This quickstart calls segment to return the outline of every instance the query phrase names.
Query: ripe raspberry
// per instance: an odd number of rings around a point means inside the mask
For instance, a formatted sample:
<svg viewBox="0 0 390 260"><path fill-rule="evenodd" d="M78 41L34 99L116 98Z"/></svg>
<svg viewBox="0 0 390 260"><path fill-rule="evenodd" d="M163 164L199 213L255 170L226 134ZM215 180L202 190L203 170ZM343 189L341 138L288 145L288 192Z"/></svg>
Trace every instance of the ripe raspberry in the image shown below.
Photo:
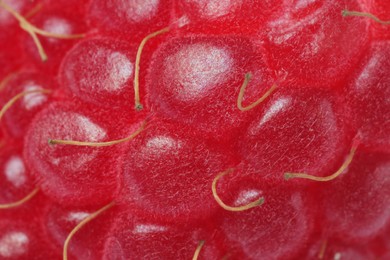
<svg viewBox="0 0 390 260"><path fill-rule="evenodd" d="M130 104L129 100L134 100L134 91L132 85L132 79L134 76L134 69L136 46L132 46L123 41L107 38L93 39L81 42L70 51L63 60L59 74L63 86L71 91L73 95L87 102L98 105L115 106L122 107Z"/></svg>
<svg viewBox="0 0 390 260"><path fill-rule="evenodd" d="M243 128L249 122L255 111L248 112L244 114L238 109L236 102L239 89L244 79L244 75L249 72L252 78L245 93L245 104L254 102L260 96L267 91L275 81L270 68L265 59L263 49L257 50L247 37L220 36L216 37L198 37L192 36L188 37L178 36L177 37L160 46L153 57L146 83L148 90L151 109L162 116L191 125L211 135L216 139L221 140L237 136L239 130ZM218 132L222 128L225 132ZM242 57L251 57L249 60Z"/></svg>
<svg viewBox="0 0 390 260"><path fill-rule="evenodd" d="M390 155L390 115L389 89L390 62L389 4L382 1L354 0L296 0L292 1L220 0L88 0L84 1L68 0L0 0L0 259L328 259L388 259L390 250L390 191L389 187Z"/></svg>
<svg viewBox="0 0 390 260"><path fill-rule="evenodd" d="M2 90L2 95L0 98L0 103L2 107L14 97L20 94L24 94L19 101L16 101L8 111L4 114L2 123L6 133L15 138L22 138L24 137L33 117L53 99L51 94L55 89L54 82L44 74L41 74L35 71L22 71L12 75L5 83Z"/></svg>

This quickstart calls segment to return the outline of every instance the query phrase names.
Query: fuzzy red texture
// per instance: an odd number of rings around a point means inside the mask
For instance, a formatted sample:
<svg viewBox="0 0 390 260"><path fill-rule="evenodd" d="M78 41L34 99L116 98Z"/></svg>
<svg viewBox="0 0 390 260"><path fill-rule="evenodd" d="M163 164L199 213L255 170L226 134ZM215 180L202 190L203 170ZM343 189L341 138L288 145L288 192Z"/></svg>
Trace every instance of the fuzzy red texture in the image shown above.
<svg viewBox="0 0 390 260"><path fill-rule="evenodd" d="M53 6L52 8L46 8L32 17L29 21L36 26L50 33L57 34L65 34L69 35L76 34L80 34L85 32L87 28L83 15L77 15L77 10L68 10L65 8L61 8ZM68 39L64 40L39 36L42 45L49 58L43 63L35 45L32 41L29 34L25 33L22 39L25 51L28 56L27 60L32 63L33 66L42 71L45 71L46 75L49 73L56 75L57 74L59 65L68 51L78 41L74 39Z"/></svg>
<svg viewBox="0 0 390 260"><path fill-rule="evenodd" d="M13 144L13 147L3 147L1 151L0 162L0 166L1 170L0 175L0 185L1 189L0 198L0 204L10 203L21 199L31 192L35 187L34 180L29 171L23 159L22 151L22 147L17 144Z"/></svg>
<svg viewBox="0 0 390 260"><path fill-rule="evenodd" d="M380 151L389 151L390 147L390 140L389 136L390 130L390 108L388 96L390 95L390 76L388 72L390 68L390 41L376 41L367 52L367 55L363 58L359 67L353 74L347 88L345 88L343 95L345 97L344 102L349 104L349 106L352 110L354 129L358 129L358 133L363 143L365 149Z"/></svg>
<svg viewBox="0 0 390 260"><path fill-rule="evenodd" d="M104 249L104 254L102 259L106 260L113 259L126 259L130 256L134 259L191 259L200 241L209 241L208 245L204 247L199 259L221 259L225 253L222 241L221 234L207 224L203 223L193 224L189 225L184 222L169 223L162 221L155 221L149 218L144 218L135 216L133 211L128 209L127 211L123 211L118 213L116 222L108 233L108 237Z"/></svg>
<svg viewBox="0 0 390 260"><path fill-rule="evenodd" d="M138 0L129 1L107 0L90 0L89 8L87 12L87 19L91 27L98 29L101 33L114 36L115 38L120 37L130 37L135 43L143 39L146 35L169 25L171 21L173 1L171 0L161 0L157 1L151 0L142 1Z"/></svg>
<svg viewBox="0 0 390 260"><path fill-rule="evenodd" d="M53 93L55 89L54 81L45 75L35 71L22 71L11 75L11 76L4 86L0 100L0 105L3 106L12 98L22 92L39 90L43 91L51 91L51 93L34 93L28 94L21 98L21 100L15 103L4 115L2 125L5 130L5 133L16 139L20 138L21 140L25 136L27 129L33 117L48 104L53 100Z"/></svg>
<svg viewBox="0 0 390 260"><path fill-rule="evenodd" d="M318 208L311 197L307 196L308 190L291 183L286 182L282 178L274 177L263 178L262 174L254 170L246 162L236 166L233 173L226 175L218 182L217 189L222 199L226 204L234 206L242 206L262 197L265 203L260 206L262 210L251 209L241 212L229 212L221 208L217 214L216 223L218 230L224 234L226 246L233 259L257 259L261 258L268 259L277 259L294 258L307 244L314 230L314 223Z"/></svg>
<svg viewBox="0 0 390 260"><path fill-rule="evenodd" d="M56 252L62 252L64 243L67 237L74 227L82 221L87 216L97 210L95 206L86 206L80 207L70 206L66 206L50 202L45 205L46 207L42 210L43 214L40 220L40 225L44 234L50 241ZM104 213L94 220L94 225L87 225L82 229L87 232L80 232L76 233L72 240L69 250L69 256L71 259L90 260L97 259L101 256L108 233L113 223L113 221L118 214L117 210L112 209L112 210Z"/></svg>
<svg viewBox="0 0 390 260"><path fill-rule="evenodd" d="M149 69L146 83L151 109L160 115L182 123L194 126L204 132L212 134L214 139L231 141L253 116L255 111L244 113L237 109L236 103L239 90L243 82L245 73L251 73L252 77L246 90L243 102L244 105L250 104L263 95L274 83L276 78L266 60L264 50L253 46L247 37L217 36L211 37L199 36L191 35L185 36L180 35L161 45L152 58L152 62ZM224 128L223 132L217 131Z"/></svg>
<svg viewBox="0 0 390 260"><path fill-rule="evenodd" d="M230 153L217 148L213 143L208 143L198 139L201 134L185 125L174 124L157 120L150 123L154 125L149 127L128 145L128 149L124 158L124 163L122 175L122 190L119 200L136 212L140 210L140 214L163 220L176 220L180 222L191 222L201 219L209 219L219 207L215 202L210 191L210 184L217 173L235 164Z"/></svg>
<svg viewBox="0 0 390 260"><path fill-rule="evenodd" d="M330 92L310 91L298 91L280 90L271 97L258 113L241 137L243 142L238 143L238 149L245 161L259 169L263 176L281 174L286 171L301 172L307 172L319 174L325 170L321 167L329 167L327 161L337 161L337 156L343 156L351 145L351 133L347 134L347 130L343 122L344 112Z"/></svg>
<svg viewBox="0 0 390 260"><path fill-rule="evenodd" d="M126 42L110 38L98 38L88 40L81 42L70 51L63 60L61 66L59 73L60 79L64 86L68 88L74 96L81 99L85 102L91 103L96 105L112 107L112 106L133 108L129 100L134 100L133 80L134 74L133 68L135 67L135 54L138 47L134 44L127 44Z"/></svg>
<svg viewBox="0 0 390 260"><path fill-rule="evenodd" d="M367 45L370 37L367 20L355 17L343 18L340 11L347 7L353 10L362 11L356 0L329 1L323 0L303 5L300 1L288 1L276 15L269 20L265 29L259 31L259 41L263 42L270 55L270 59L274 64L276 70L282 70L289 74L286 81L287 87L291 82L309 87L327 88L342 87L345 76L357 65Z"/></svg>
<svg viewBox="0 0 390 260"><path fill-rule="evenodd" d="M86 216L114 200L116 205L83 227L74 237L68 249L70 259L191 259L200 240L205 242L198 259L317 259L325 240L324 259L333 259L340 254L343 259L386 259L390 250L390 230L388 174L390 169L388 79L389 74L389 26L380 25L365 17L342 17L342 10L371 12L383 20L389 19L390 7L385 1L357 0L274 1L230 0L143 0L37 1L5 0L6 4L14 2L24 16L39 3L43 5L28 19L39 27L56 29L50 18L63 19L57 30L65 30L63 21L69 25L67 33L87 33L83 39L72 40L50 39L38 35L48 55L48 62L42 63L30 36L20 29L16 20L0 8L0 80L7 79L0 92L2 105L23 89L25 81L32 81L53 91L41 105L29 111L24 99L18 100L1 120L0 149L0 204L17 201L37 187L41 190L34 198L17 208L0 210L0 259L61 259L62 247L68 233ZM361 141L351 165L336 179L324 184L302 179L283 180L284 172L304 172L318 176L329 176L341 166L356 140ZM168 26L170 31L149 40L144 48L140 65L140 97L145 110L134 112L133 78L137 48L144 36ZM146 122L145 129L133 141L109 147L83 147L48 144L48 138L82 141L109 141L124 138L135 132L142 122ZM261 197L265 199L263 205L241 212L226 211L214 200L211 185L215 176L231 167L233 173L221 177L216 186L218 194L227 205L242 206ZM243 99L244 106L251 104L275 83L279 86L270 97L250 111L241 112L235 104L246 72L252 75ZM24 165L25 182L19 186L21 170Z"/></svg>
<svg viewBox="0 0 390 260"><path fill-rule="evenodd" d="M188 20L193 22L195 26L190 26L184 29L189 32L200 32L208 34L211 30L215 34L254 34L263 29L267 22L274 14L279 12L283 4L283 0L266 0L262 1L252 0L239 0L235 1L225 0L211 0L207 1L201 0L187 0L183 1L177 1L175 8L176 8L176 18L183 22Z"/></svg>
<svg viewBox="0 0 390 260"><path fill-rule="evenodd" d="M94 142L102 142L120 139L129 135L136 130L140 122L134 119L128 122L123 114L112 111L107 111L75 102L58 102L52 104L38 115L31 124L32 126L26 135L26 140L24 150L24 156L28 165L43 191L50 197L67 205L93 205L111 201L119 186L118 181L123 153L123 144L105 147L85 147L56 144L51 145L47 142L52 139ZM110 116L121 118L125 120L117 124L112 124Z"/></svg>
<svg viewBox="0 0 390 260"><path fill-rule="evenodd" d="M390 156L385 154L375 153L369 154L364 152L358 151L353 162L345 173L338 179L331 183L327 183L317 191L320 195L325 214L324 229L324 233L329 236L338 237L347 242L354 242L360 244L367 242L382 232L388 223L390 212L386 205L390 199L390 178L388 170L390 165Z"/></svg>

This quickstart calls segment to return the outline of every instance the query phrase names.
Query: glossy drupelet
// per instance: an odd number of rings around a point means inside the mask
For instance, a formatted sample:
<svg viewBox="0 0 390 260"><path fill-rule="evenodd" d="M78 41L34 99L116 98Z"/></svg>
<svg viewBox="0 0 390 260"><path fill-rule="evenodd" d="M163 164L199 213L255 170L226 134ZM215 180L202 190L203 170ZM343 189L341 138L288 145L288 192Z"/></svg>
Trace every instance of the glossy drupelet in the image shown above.
<svg viewBox="0 0 390 260"><path fill-rule="evenodd" d="M197 254L200 259L386 259L390 250L389 172L390 168L390 118L389 87L390 27L366 17L342 16L342 10L370 12L383 20L390 19L390 6L385 1L351 0L277 1L235 0L130 0L42 1L0 0L0 103L2 107L21 92L44 89L49 91L26 93L14 102L1 118L0 151L0 259L61 259L64 243L74 227L107 204L107 209L76 232L66 250L70 259L190 259ZM79 35L71 40L38 36L49 59L44 63L32 38L4 8L4 3L14 9L38 27L53 34ZM285 173L308 173L320 179L336 172L341 167L345 168L337 178L324 182L302 179L285 179ZM164 32L146 41L139 60L139 46L144 37L164 28ZM133 109L138 95L143 106L142 112ZM16 207L10 205L32 194L32 198ZM252 109L244 110L267 93L264 100ZM134 79L138 75L139 89L134 89ZM244 86L242 102L237 99ZM74 145L75 140L85 145Z"/></svg>

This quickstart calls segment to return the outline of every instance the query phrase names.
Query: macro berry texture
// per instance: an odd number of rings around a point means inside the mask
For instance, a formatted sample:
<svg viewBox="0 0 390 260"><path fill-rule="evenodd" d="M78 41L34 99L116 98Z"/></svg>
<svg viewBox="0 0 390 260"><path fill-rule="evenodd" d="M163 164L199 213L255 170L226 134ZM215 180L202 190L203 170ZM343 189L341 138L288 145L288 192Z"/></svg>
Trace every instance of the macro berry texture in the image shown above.
<svg viewBox="0 0 390 260"><path fill-rule="evenodd" d="M390 4L384 0L125 0L31 0L0 0L0 259L235 259L239 260L280 259L387 260L390 256L390 61Z"/></svg>

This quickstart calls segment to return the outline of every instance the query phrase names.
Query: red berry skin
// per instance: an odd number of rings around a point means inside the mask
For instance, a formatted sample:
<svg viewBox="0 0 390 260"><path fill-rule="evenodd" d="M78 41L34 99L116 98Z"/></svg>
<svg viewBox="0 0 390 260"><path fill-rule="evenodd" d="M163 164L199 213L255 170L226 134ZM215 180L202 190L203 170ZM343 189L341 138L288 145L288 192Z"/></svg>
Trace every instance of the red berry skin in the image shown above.
<svg viewBox="0 0 390 260"><path fill-rule="evenodd" d="M203 132L205 136L210 136L218 140L234 138L242 128L246 125L253 115L255 111L243 112L237 108L237 100L239 91L247 73L252 73L252 79L245 93L244 105L254 102L263 95L275 82L262 50L257 51L249 39L244 37L223 36L219 37L201 36L183 36L169 40L158 49L152 58L146 82L151 109L158 114L176 121L194 126Z"/></svg>
<svg viewBox="0 0 390 260"><path fill-rule="evenodd" d="M390 229L390 224L389 224L380 235L378 235L375 239L370 242L370 249L375 252L377 252L377 255L381 257L378 259L388 259L388 258L390 255L390 237L388 236Z"/></svg>
<svg viewBox="0 0 390 260"><path fill-rule="evenodd" d="M220 239L217 233L212 233L207 229L207 225L203 223L202 227L195 225L181 225L177 223L168 224L163 222L156 222L152 221L148 218L142 218L134 216L132 210L121 212L114 220L114 224L108 234L108 238L104 247L104 254L102 259L106 260L115 259L143 259L191 259L198 245L201 240L206 241L200 252L198 259L221 259L224 255L220 243Z"/></svg>
<svg viewBox="0 0 390 260"><path fill-rule="evenodd" d="M72 13L74 17L81 16L85 16L90 0L83 1L75 0L58 0L54 1L50 0L42 0L43 8L47 9L56 10L62 10L67 13ZM82 18L85 19L85 17Z"/></svg>
<svg viewBox="0 0 390 260"><path fill-rule="evenodd" d="M389 176L390 164L390 158L388 154L369 154L358 151L353 161L346 172L333 182L325 183L318 191L321 197L320 202L323 207L323 218L324 230L330 236L337 237L343 241L363 244L382 232L386 226L390 224L390 207L388 203L390 196L390 180Z"/></svg>
<svg viewBox="0 0 390 260"><path fill-rule="evenodd" d="M367 249L358 245L349 243L342 242L332 237L323 238L315 237L312 243L305 253L304 256L300 256L299 259L303 259L308 260L316 259L333 260L339 258L349 260L356 260L377 259L374 254Z"/></svg>
<svg viewBox="0 0 390 260"><path fill-rule="evenodd" d="M28 14L36 5L36 0L29 1L17 0L4 0L3 2L9 6L15 11L24 15ZM7 31L16 29L20 30L18 21L8 12L2 8L0 10L0 30L3 32L7 32Z"/></svg>
<svg viewBox="0 0 390 260"><path fill-rule="evenodd" d="M183 1L177 1L176 10L176 19L182 22L186 21L189 25L184 28L189 31L197 31L207 34L211 32L214 34L235 34L242 35L254 34L263 28L267 21L274 12L279 13L282 4L282 0L272 1L267 0L265 1L241 0L234 1L226 0L185 0Z"/></svg>
<svg viewBox="0 0 390 260"><path fill-rule="evenodd" d="M46 235L41 225L42 215L49 201L39 192L33 199L16 208L4 209L1 210L0 232L0 258L3 259L62 259L60 251L55 250L54 244L52 242Z"/></svg>
<svg viewBox="0 0 390 260"><path fill-rule="evenodd" d="M118 213L116 208L113 208L108 211L101 214L98 218L94 219L83 227L81 231L76 233L72 238L67 251L69 259L101 259L103 251L104 244L107 238L107 234L114 220ZM46 236L52 241L56 251L62 252L65 241L69 234L77 225L100 207L105 205L101 205L98 207L78 207L70 206L66 207L50 202L47 206L41 219L42 225Z"/></svg>
<svg viewBox="0 0 390 260"><path fill-rule="evenodd" d="M390 104L388 97L390 94L390 78L389 74L390 66L390 41L380 41L372 43L371 47L362 61L358 69L352 74L350 82L344 94L345 101L352 109L353 121L355 125L354 128L358 129L360 138L365 149L388 152L390 148Z"/></svg>
<svg viewBox="0 0 390 260"><path fill-rule="evenodd" d="M156 31L168 26L171 21L172 0L132 0L128 1L112 0L91 0L89 8L87 12L90 27L95 28L106 35L111 35L115 37L131 38L134 43L140 41L148 34Z"/></svg>
<svg viewBox="0 0 390 260"><path fill-rule="evenodd" d="M46 54L48 57L47 61L43 62L41 57L34 42L29 34L26 31L23 35L24 48L28 57L28 61L45 73L55 75L57 74L59 65L65 54L77 41L77 39L61 39L49 37L38 36ZM39 28L50 33L64 35L66 36L87 33L87 29L82 15L77 15L72 10L48 8L44 5L43 10L39 12L30 19L30 22Z"/></svg>
<svg viewBox="0 0 390 260"><path fill-rule="evenodd" d="M151 125L128 145L126 154L124 158L121 193L118 200L141 216L169 221L192 222L201 219L209 218L218 207L215 203L210 188L214 176L234 164L230 152L225 153L214 144L200 140L200 133L187 126L160 120L152 121Z"/></svg>
<svg viewBox="0 0 390 260"><path fill-rule="evenodd" d="M366 17L341 16L343 10L370 12L384 20L389 20L390 6L385 0L298 0L291 1L273 0L88 0L84 1L70 0L0 0L10 4L35 25L47 30L60 29L64 32L87 33L83 40L60 40L38 36L48 55L47 63L42 62L30 35L20 28L19 22L0 7L0 81L12 73L17 74L0 94L0 106L21 90L24 75L29 72L56 91L35 112L28 113L21 98L1 119L0 145L0 205L20 199L37 187L41 190L35 197L17 208L0 210L0 259L61 259L65 238L83 217L114 201L115 205L79 230L72 239L68 249L69 259L191 259L200 240L205 240L198 259L318 259L325 239L327 243L322 259L343 260L390 259L390 230L388 174L389 168L388 85L389 28ZM144 36L168 26L170 31L147 41L140 62L140 93L144 111L134 113L133 79L137 49ZM146 118L146 127L134 140L115 146L98 148L47 144L48 138L84 141L108 141L128 137ZM329 176L342 165L356 140L361 141L352 162L337 179L325 183L302 179L284 180L284 172L302 172L318 176ZM240 212L225 211L213 197L211 185L216 175L232 167L234 172L219 179L216 190L226 204L239 207L264 196L265 204ZM250 111L242 112L237 107L237 96L247 72L252 75L243 99L243 106L253 103L275 83L279 86L265 101ZM9 163L16 155L25 162L26 184L16 188L9 180L18 176L18 172L9 173ZM201 98L180 99L184 85L193 86L202 81L210 84L200 90ZM106 53L97 58L101 45L123 54L134 67L123 61L106 62L112 53ZM63 19L70 23L72 31L50 22L53 17ZM203 53L189 48L198 44L209 45ZM118 81L123 91L106 91ZM221 68L222 72L210 80L212 73ZM227 56L214 48L227 49ZM11 22L4 24L4 12ZM3 256L11 248L12 257ZM29 14L36 4L42 6Z"/></svg>
<svg viewBox="0 0 390 260"><path fill-rule="evenodd" d="M133 108L134 92L133 85L135 53L137 49L135 45L130 45L123 41L107 38L100 38L96 39L89 39L81 42L70 51L63 60L59 72L61 85L65 89L69 89L73 95L82 100L89 103L101 106L110 107L120 107L127 106L129 111Z"/></svg>
<svg viewBox="0 0 390 260"><path fill-rule="evenodd" d="M18 20L6 10L2 8L0 8L0 55L0 82L6 77L10 74L18 70L21 65L25 65L27 60L25 54L23 47L23 40L24 34L28 34L23 30L21 29ZM23 15L28 15L38 4L36 0L29 1L19 0L4 0L3 2L16 11Z"/></svg>
<svg viewBox="0 0 390 260"><path fill-rule="evenodd" d="M20 43L20 35L15 32L17 31L12 31L10 32L3 30L0 28L1 32L0 37L0 49L2 50L0 53L0 74L1 82L17 70L20 65L24 59L24 54L22 50L22 47Z"/></svg>
<svg viewBox="0 0 390 260"><path fill-rule="evenodd" d="M264 204L244 211L236 212L232 212L221 209L218 217L215 218L217 226L225 236L225 241L228 252L233 256L233 259L293 259L308 242L314 227L314 222L317 210L317 206L314 201L308 196L306 191L288 183L282 178L264 179L256 172L246 164L241 164L235 168L235 172L225 176L217 183L217 190L221 198L227 205L236 206L240 206L245 205L262 197L264 198Z"/></svg>
<svg viewBox="0 0 390 260"><path fill-rule="evenodd" d="M332 174L342 163L351 148L354 132L347 128L344 119L348 117L340 101L334 93L325 91L302 89L298 86L295 90L281 89L268 100L246 130L238 137L237 149L246 163L256 170L258 175L268 178L283 178L285 172L303 172L319 176L326 176ZM299 180L290 180L296 182L302 182Z"/></svg>
<svg viewBox="0 0 390 260"><path fill-rule="evenodd" d="M7 110L2 119L3 126L6 131L11 137L16 138L23 139L33 117L49 103L53 100L53 92L49 93L34 93L28 94L18 100ZM14 97L20 93L27 91L43 90L48 91L54 91L54 84L52 79L44 74L34 71L22 71L12 75L1 91L0 102L0 106L4 106L8 102Z"/></svg>
<svg viewBox="0 0 390 260"><path fill-rule="evenodd" d="M31 175L23 159L22 148L20 144L14 144L7 143L1 148L0 157L0 204L5 204L12 203L18 201L22 199L35 189L35 183L34 179Z"/></svg>
<svg viewBox="0 0 390 260"><path fill-rule="evenodd" d="M324 88L330 88L341 87L345 77L358 63L367 46L369 38L368 23L365 19L354 17L342 17L341 13L345 8L357 10L362 10L355 0L349 1L335 1L318 0L310 2L289 1L282 7L282 11L277 13L275 17L269 20L265 29L259 31L259 36L264 43L276 70L285 70L288 74L287 81L313 87Z"/></svg>
<svg viewBox="0 0 390 260"><path fill-rule="evenodd" d="M365 0L365 11L374 15L383 21L389 21L390 19L389 12L390 8L390 4L388 1L376 0ZM382 24L371 20L370 25L373 37L375 39L385 40L390 38L390 30L388 24Z"/></svg>
<svg viewBox="0 0 390 260"><path fill-rule="evenodd" d="M58 252L54 251L49 242L46 238L42 236L42 232L39 227L38 222L37 224L38 219L34 219L23 217L13 215L12 218L2 218L0 225L0 255L1 259L60 259Z"/></svg>
<svg viewBox="0 0 390 260"><path fill-rule="evenodd" d="M52 104L35 118L25 138L24 156L33 174L37 179L43 192L56 201L66 205L78 206L83 205L100 205L104 203L108 203L116 192L119 184L117 177L121 173L122 145L103 147L86 147L67 145L49 145L47 140L52 139L98 142L112 141L126 137L133 133L139 126L137 121L128 121L125 113L114 113L112 110L108 112L101 109L75 103L64 102ZM123 120L116 125L111 125L110 116L117 117Z"/></svg>

